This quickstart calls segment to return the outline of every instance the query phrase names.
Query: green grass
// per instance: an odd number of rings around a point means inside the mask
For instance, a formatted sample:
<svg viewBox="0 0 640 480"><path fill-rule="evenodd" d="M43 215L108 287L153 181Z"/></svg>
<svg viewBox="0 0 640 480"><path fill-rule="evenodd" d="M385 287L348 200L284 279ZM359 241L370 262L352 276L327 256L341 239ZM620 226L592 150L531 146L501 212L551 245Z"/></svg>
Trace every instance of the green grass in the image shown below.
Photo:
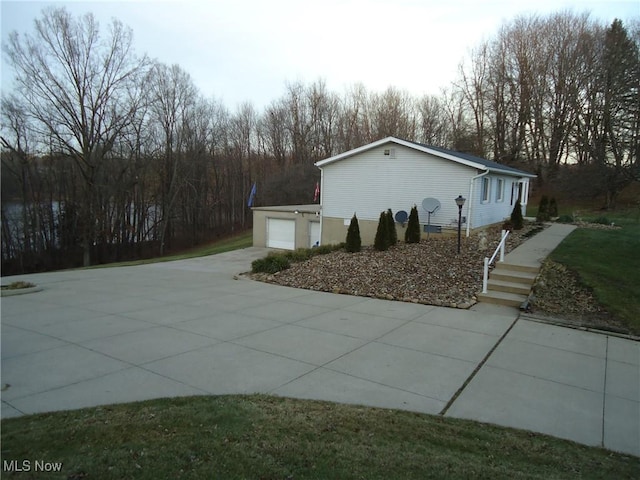
<svg viewBox="0 0 640 480"><path fill-rule="evenodd" d="M240 234L218 241L181 252L181 253L146 259L137 260L96 265L84 268L90 269L95 268L105 268L125 266L131 266L179 260L217 254L239 249L251 247L253 242L252 231L247 231Z"/></svg>
<svg viewBox="0 0 640 480"><path fill-rule="evenodd" d="M222 479L368 479L485 478L489 479L636 478L640 467L639 458L537 434L468 421L414 413L254 395L249 396L199 397L156 400L137 403L15 418L2 420L2 461L40 460L63 463L62 472L54 475L3 472L3 478L144 479L180 478L185 479L217 478Z"/></svg>
<svg viewBox="0 0 640 480"><path fill-rule="evenodd" d="M596 298L609 312L624 322L636 333L640 333L640 223L633 218L631 215L608 215L608 219L623 227L617 230L600 230L584 228L577 229L568 236L551 255L552 260L563 264L577 273L581 281L593 290Z"/></svg>

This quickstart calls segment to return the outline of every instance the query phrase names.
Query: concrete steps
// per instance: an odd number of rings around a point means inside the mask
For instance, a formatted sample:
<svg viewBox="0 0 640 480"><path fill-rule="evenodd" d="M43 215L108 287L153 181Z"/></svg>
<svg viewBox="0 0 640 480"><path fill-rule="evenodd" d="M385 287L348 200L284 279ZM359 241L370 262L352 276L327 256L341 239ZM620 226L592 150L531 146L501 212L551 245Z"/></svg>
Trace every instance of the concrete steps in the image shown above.
<svg viewBox="0 0 640 480"><path fill-rule="evenodd" d="M487 294L481 293L476 297L482 302L519 307L526 301L539 271L539 267L535 265L517 264L502 262L498 262L495 269L490 272L487 287Z"/></svg>

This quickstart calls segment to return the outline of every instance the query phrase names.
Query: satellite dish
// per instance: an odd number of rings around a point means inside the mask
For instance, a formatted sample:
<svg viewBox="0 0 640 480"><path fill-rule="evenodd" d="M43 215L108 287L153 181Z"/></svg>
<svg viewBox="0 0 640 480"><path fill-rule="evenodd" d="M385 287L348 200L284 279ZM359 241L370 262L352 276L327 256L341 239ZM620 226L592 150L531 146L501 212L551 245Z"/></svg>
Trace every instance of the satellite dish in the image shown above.
<svg viewBox="0 0 640 480"><path fill-rule="evenodd" d="M403 224L407 221L408 217L408 213L406 211L402 210L396 212L395 217L396 222Z"/></svg>
<svg viewBox="0 0 640 480"><path fill-rule="evenodd" d="M431 229L430 217L439 209L441 205L440 201L434 198L425 198L422 203L422 207L428 213L427 232L427 239L429 238L429 234Z"/></svg>
<svg viewBox="0 0 640 480"><path fill-rule="evenodd" d="M424 210L431 214L435 213L441 206L441 205L440 201L434 198L425 198L422 202L422 206Z"/></svg>

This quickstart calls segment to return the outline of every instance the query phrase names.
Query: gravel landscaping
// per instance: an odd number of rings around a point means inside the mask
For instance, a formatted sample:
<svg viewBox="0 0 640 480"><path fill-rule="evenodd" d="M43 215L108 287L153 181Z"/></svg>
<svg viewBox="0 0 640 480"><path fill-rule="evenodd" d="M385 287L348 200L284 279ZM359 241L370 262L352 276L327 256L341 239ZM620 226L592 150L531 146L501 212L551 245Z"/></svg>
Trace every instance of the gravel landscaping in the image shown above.
<svg viewBox="0 0 640 480"><path fill-rule="evenodd" d="M492 255L500 239L501 227L494 227L483 232L487 239L486 248L481 249L481 236L477 234L462 239L461 253L457 255L457 236L434 236L417 244L399 243L383 253L366 246L360 253L348 253L343 250L316 256L306 261L293 263L290 268L274 274L250 274L253 279L281 285L312 290L458 308L469 308L477 302L476 294L482 290L483 257ZM548 259L543 265L535 286L529 314L538 318L575 326L604 329L609 331L628 332L628 328L598 304L591 291L580 283L573 271ZM507 240L506 254L544 228L541 224L527 222L522 230L512 232ZM577 226L581 228L611 229L620 227L580 222Z"/></svg>
<svg viewBox="0 0 640 480"><path fill-rule="evenodd" d="M629 333L628 326L616 319L599 304L590 289L581 284L575 273L562 264L547 260L543 265L538 279L534 288L534 294L531 304L531 314L535 317L564 323L574 326L594 328L622 333Z"/></svg>
<svg viewBox="0 0 640 480"><path fill-rule="evenodd" d="M500 239L500 226L485 230L487 240L485 249L481 247L481 233L462 239L461 253L457 255L457 236L433 236L429 239L424 239L418 244L405 244L401 242L386 251L376 251L370 246L357 253L347 253L342 250L314 257L306 261L292 264L290 268L272 275L262 274L251 275L256 279L281 285L314 290L458 308L468 308L477 302L476 294L481 291L484 256L491 256ZM506 253L511 251L542 226L528 222L522 230L513 232L507 239Z"/></svg>

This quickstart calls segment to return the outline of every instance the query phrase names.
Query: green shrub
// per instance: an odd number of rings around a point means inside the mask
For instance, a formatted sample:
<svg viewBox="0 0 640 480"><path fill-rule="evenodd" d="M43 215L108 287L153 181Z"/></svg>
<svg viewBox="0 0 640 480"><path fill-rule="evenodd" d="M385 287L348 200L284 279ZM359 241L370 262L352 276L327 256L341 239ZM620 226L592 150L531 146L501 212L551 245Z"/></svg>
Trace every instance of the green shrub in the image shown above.
<svg viewBox="0 0 640 480"><path fill-rule="evenodd" d="M312 249L311 248L312 255L316 256L317 255L321 255L330 253L339 248L341 248L345 244L340 244L340 246L328 245L321 245Z"/></svg>
<svg viewBox="0 0 640 480"><path fill-rule="evenodd" d="M301 262L307 260L313 256L312 249L308 248L300 248L293 251L289 251L283 254L284 256L292 262Z"/></svg>
<svg viewBox="0 0 640 480"><path fill-rule="evenodd" d="M558 209L557 202L555 198L556 197L552 197L549 203L549 207L548 210L549 217L557 217L558 215Z"/></svg>
<svg viewBox="0 0 640 480"><path fill-rule="evenodd" d="M561 223L573 223L574 221L573 217L570 215L565 214L557 218L556 222Z"/></svg>
<svg viewBox="0 0 640 480"><path fill-rule="evenodd" d="M389 245L393 245L397 244L398 240L396 225L393 215L392 210L388 208L387 213L387 217L389 237Z"/></svg>
<svg viewBox="0 0 640 480"><path fill-rule="evenodd" d="M264 273L273 274L286 269L290 267L290 261L285 254L270 254L266 257L252 261L252 273Z"/></svg>
<svg viewBox="0 0 640 480"><path fill-rule="evenodd" d="M590 222L593 223L605 225L610 225L611 223L611 221L605 216L600 216Z"/></svg>
<svg viewBox="0 0 640 480"><path fill-rule="evenodd" d="M405 243L419 243L421 236L419 220L418 213L416 204L411 209L405 234Z"/></svg>
<svg viewBox="0 0 640 480"><path fill-rule="evenodd" d="M346 238L345 250L350 253L359 252L361 249L361 237L359 228L359 224L355 212L349 226Z"/></svg>
<svg viewBox="0 0 640 480"><path fill-rule="evenodd" d="M540 201L536 218L536 220L540 222L543 221L547 221L550 219L549 210L549 200L547 196L543 194Z"/></svg>
<svg viewBox="0 0 640 480"><path fill-rule="evenodd" d="M522 210L520 200L518 199L515 204L510 217L510 221L511 225L514 230L520 230L523 228L524 222L522 214Z"/></svg>
<svg viewBox="0 0 640 480"><path fill-rule="evenodd" d="M380 212L380 218L378 221L378 228L376 231L376 237L373 243L373 248L379 251L387 250L389 247L389 223L387 220L387 212L382 211L384 212Z"/></svg>

